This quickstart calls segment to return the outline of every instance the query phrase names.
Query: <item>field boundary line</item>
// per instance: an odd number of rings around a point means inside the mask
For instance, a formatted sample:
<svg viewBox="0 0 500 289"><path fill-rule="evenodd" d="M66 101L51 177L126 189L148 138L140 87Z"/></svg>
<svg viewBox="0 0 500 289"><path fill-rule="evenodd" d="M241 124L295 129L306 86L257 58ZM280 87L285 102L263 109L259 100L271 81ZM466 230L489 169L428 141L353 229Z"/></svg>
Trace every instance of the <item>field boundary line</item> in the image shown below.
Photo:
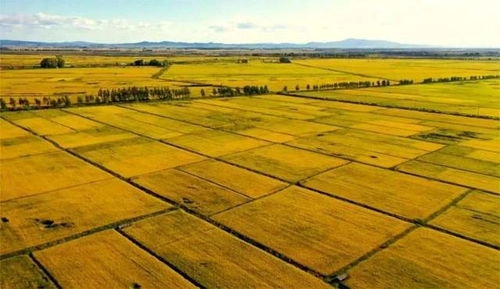
<svg viewBox="0 0 500 289"><path fill-rule="evenodd" d="M63 289L63 288L49 270L31 253L29 253L28 256L43 273L54 286L58 289ZM43 288L45 287L40 287Z"/></svg>
<svg viewBox="0 0 500 289"><path fill-rule="evenodd" d="M134 245L153 257L174 271L181 276L186 280L197 287L201 289L207 288L192 277L187 274L175 266L170 262L153 251L138 241L130 235L129 235L120 228L116 228L115 231L119 233L123 237L125 238ZM163 214L169 213L168 211Z"/></svg>

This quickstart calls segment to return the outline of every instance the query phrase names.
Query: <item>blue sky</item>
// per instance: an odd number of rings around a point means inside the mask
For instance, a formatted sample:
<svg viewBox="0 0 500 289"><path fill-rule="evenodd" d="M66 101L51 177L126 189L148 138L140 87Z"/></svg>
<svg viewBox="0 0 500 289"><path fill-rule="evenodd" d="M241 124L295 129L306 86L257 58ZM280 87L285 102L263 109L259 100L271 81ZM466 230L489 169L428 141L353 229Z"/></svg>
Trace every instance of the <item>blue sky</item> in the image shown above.
<svg viewBox="0 0 500 289"><path fill-rule="evenodd" d="M242 43L263 42L291 42L330 41L352 38L381 39L407 43L458 46L475 46L500 47L500 18L496 14L500 9L500 0L477 0L473 2L461 0L414 0L410 1L390 0L255 0L248 1L236 0L128 0L79 0L0 0L0 38L7 39L49 41L72 41L79 40L112 43L125 42L169 40L173 41Z"/></svg>

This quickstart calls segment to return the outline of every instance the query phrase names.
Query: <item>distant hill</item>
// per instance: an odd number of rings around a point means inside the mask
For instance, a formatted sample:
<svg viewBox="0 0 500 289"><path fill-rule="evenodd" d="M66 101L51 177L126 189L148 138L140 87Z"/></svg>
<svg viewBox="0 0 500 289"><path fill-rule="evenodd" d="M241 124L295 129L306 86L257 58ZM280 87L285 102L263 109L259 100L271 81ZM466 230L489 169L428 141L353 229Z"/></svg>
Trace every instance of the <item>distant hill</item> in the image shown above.
<svg viewBox="0 0 500 289"><path fill-rule="evenodd" d="M119 43L115 44L97 43L81 41L67 42L43 42L29 41L7 40L0 40L0 47L39 47L70 48L84 47L93 48L183 48L215 49L219 48L234 49L238 48L243 49L284 49L288 48L299 49L367 49L393 49L416 48L430 48L431 46L422 45L404 44L389 41L381 40L351 39L353 38L339 41L325 42L311 42L303 44L293 43L259 43L233 44L206 42L207 43L199 42L175 42L171 41L151 42L146 41L133 43Z"/></svg>

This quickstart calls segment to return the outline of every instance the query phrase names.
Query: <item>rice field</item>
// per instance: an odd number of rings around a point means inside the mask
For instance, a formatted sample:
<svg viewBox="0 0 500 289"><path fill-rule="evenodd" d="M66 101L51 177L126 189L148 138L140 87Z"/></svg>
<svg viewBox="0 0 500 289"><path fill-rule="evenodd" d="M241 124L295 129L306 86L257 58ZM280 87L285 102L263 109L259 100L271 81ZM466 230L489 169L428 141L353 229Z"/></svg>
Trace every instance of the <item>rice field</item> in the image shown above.
<svg viewBox="0 0 500 289"><path fill-rule="evenodd" d="M301 92L301 96L274 94L80 106L51 109L0 112L0 288L12 288L371 288L495 288L499 282L500 204L500 122L489 114L498 108L495 80L474 81L313 92ZM118 67L67 68L48 72L46 77L60 73L87 73L106 84L119 86L111 71L124 71L123 77L134 83L180 81L213 85L266 84L280 90L280 86L346 79L381 77L399 79L435 73L436 78L450 73L495 73L497 62L479 61L357 59L348 62L338 59L295 60L290 64L269 63L252 57L249 64L237 64L234 58L200 59L186 57L173 64L158 80L149 77L150 68ZM392 95L391 103L340 101L323 95L351 96L363 92ZM39 69L0 70L2 94L15 73L45 72ZM47 93L51 83L35 77L25 85L8 89L28 89L32 81L36 93ZM83 80L69 80L63 90L95 89ZM468 106L481 105L480 118L457 109L452 103ZM430 110L426 111L408 105L416 99ZM82 67L102 58L82 59ZM91 75L93 70L111 73ZM447 109L435 109L436 102Z"/></svg>

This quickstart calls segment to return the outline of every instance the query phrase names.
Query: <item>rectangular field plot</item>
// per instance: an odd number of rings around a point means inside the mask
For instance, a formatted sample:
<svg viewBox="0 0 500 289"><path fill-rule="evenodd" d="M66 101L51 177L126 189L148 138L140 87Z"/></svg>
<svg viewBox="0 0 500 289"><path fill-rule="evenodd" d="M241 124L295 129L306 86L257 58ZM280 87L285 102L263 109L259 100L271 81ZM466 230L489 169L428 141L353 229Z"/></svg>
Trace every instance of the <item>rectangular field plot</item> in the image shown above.
<svg viewBox="0 0 500 289"><path fill-rule="evenodd" d="M35 253L36 258L47 268L59 283L64 288L152 288L162 289L167 288L197 288L178 273L149 254L115 231L104 231L46 249Z"/></svg>
<svg viewBox="0 0 500 289"><path fill-rule="evenodd" d="M212 214L229 208L245 202L250 199L238 193L213 183L187 173L176 170L166 170L141 176L132 180L134 182L158 194L192 209L206 215Z"/></svg>
<svg viewBox="0 0 500 289"><path fill-rule="evenodd" d="M62 110L57 110L52 109L48 110L38 110L31 112L37 116L46 119L52 122L60 124L70 128L74 130L83 130L97 128L103 126L97 122L93 121L77 115L72 114Z"/></svg>
<svg viewBox="0 0 500 289"><path fill-rule="evenodd" d="M125 177L130 177L170 168L202 160L204 158L194 154L165 144L143 138L134 138L113 142L93 145L72 149L78 154L113 171Z"/></svg>
<svg viewBox="0 0 500 289"><path fill-rule="evenodd" d="M304 185L311 188L360 203L407 218L414 219L424 219L448 204L455 198L468 189L460 187L441 183L392 171L355 163L351 163L315 176L305 181Z"/></svg>
<svg viewBox="0 0 500 289"><path fill-rule="evenodd" d="M342 165L347 163L347 161L299 149L277 144L268 146L230 155L222 157L225 161L244 167L290 182L295 182L311 176L328 169Z"/></svg>
<svg viewBox="0 0 500 289"><path fill-rule="evenodd" d="M452 124L469 126L490 129L500 129L500 122L496 120L489 119L475 118L460 116L445 114L425 112L413 110L403 109L385 109L376 111L374 113L378 114L401 117L404 118L418 119L424 121L442 122Z"/></svg>
<svg viewBox="0 0 500 289"><path fill-rule="evenodd" d="M48 278L36 264L26 255L22 255L0 261L0 288L7 289L56 289L56 287L50 282Z"/></svg>
<svg viewBox="0 0 500 289"><path fill-rule="evenodd" d="M239 232L289 257L298 262L323 274L330 274L346 265L381 245L392 237L406 229L409 225L402 221L304 189L296 187L291 187L282 191L219 214L213 217L218 221Z"/></svg>
<svg viewBox="0 0 500 289"><path fill-rule="evenodd" d="M309 137L299 138L286 144L296 147L331 155L337 157L374 165L387 168L392 167L398 164L405 162L407 159L373 151L374 147L372 146L368 146L363 149L360 143L357 147L350 144L341 144L335 140L329 140L329 135L334 133L317 134Z"/></svg>
<svg viewBox="0 0 500 289"><path fill-rule="evenodd" d="M199 283L207 288L295 288L299 289L306 288L331 288L329 285L261 250L244 242L208 223L179 210L137 222L123 230L130 236L193 278Z"/></svg>
<svg viewBox="0 0 500 289"><path fill-rule="evenodd" d="M49 136L46 137L54 141L64 148L73 148L82 146L93 145L97 144L117 141L127 139L136 138L137 135L130 133L126 132L122 130L107 126L102 126L97 128L84 130L78 132Z"/></svg>
<svg viewBox="0 0 500 289"><path fill-rule="evenodd" d="M500 197L495 195L484 193L480 191L473 191L462 200L452 207L432 220L431 224L459 234L467 236L496 246L500 246Z"/></svg>
<svg viewBox="0 0 500 289"><path fill-rule="evenodd" d="M466 115L475 115L493 117L498 117L500 114L500 103L497 99L492 97L497 91L500 81L496 80L488 80L447 83L438 83L423 85L401 86L394 86L359 89L330 91L320 91L302 92L301 95L344 101L353 101L368 104L374 104L385 107L395 107L415 109L423 109L442 112L453 113L460 113Z"/></svg>
<svg viewBox="0 0 500 289"><path fill-rule="evenodd" d="M178 101L180 102L164 103L134 104L128 104L127 106L142 112L150 113L171 118L189 123L212 128L217 128L226 126L227 122L217 119L209 118L210 115L214 114L213 111L197 108L190 107L190 102L184 101Z"/></svg>
<svg viewBox="0 0 500 289"><path fill-rule="evenodd" d="M225 155L262 146L269 144L268 142L223 131L208 129L204 131L191 134L187 134L177 137L166 139L165 141L176 146L177 146L206 155L214 157Z"/></svg>
<svg viewBox="0 0 500 289"><path fill-rule="evenodd" d="M438 149L443 145L422 141L376 133L349 129L342 129L331 132L319 133L309 137L297 139L287 143L293 146L320 152L382 167L392 167L405 161Z"/></svg>
<svg viewBox="0 0 500 289"><path fill-rule="evenodd" d="M30 133L14 125L3 119L0 119L0 139L13 138L14 138L32 135Z"/></svg>
<svg viewBox="0 0 500 289"><path fill-rule="evenodd" d="M324 123L363 130L379 133L398 136L410 136L415 134L433 129L433 127L421 125L419 124L420 120L372 113L370 112L359 112L332 108L330 111L329 116L315 119L316 122Z"/></svg>
<svg viewBox="0 0 500 289"><path fill-rule="evenodd" d="M180 168L182 170L219 184L245 195L251 198L255 198L275 191L288 185L283 182L255 173L251 171L227 164L223 162L212 160L207 160L201 162L188 165Z"/></svg>
<svg viewBox="0 0 500 289"><path fill-rule="evenodd" d="M246 85L255 85L260 86L267 85L271 91L281 91L284 86L288 86L289 90L293 90L297 84L304 89L308 84L311 84L351 81L372 81L372 79L360 76L310 67L301 66L291 63L268 63L255 59L246 64L217 62L213 63L203 63L181 64L174 65L160 78L178 81L190 81L198 83L236 87L242 87Z"/></svg>
<svg viewBox="0 0 500 289"><path fill-rule="evenodd" d="M0 227L0 254L6 254L87 231L94 228L111 224L116 222L166 209L169 205L160 201L125 183L115 179L111 179L52 192L9 201L2 203L1 217L5 218Z"/></svg>
<svg viewBox="0 0 500 289"><path fill-rule="evenodd" d="M354 289L379 289L386 288L417 289L438 288L442 289L469 288L479 289L486 288L496 288L499 280L498 275L500 268L498 260L500 256L499 251L432 230L424 228L419 228L400 240L349 270L350 278L345 282L348 287Z"/></svg>
<svg viewBox="0 0 500 289"><path fill-rule="evenodd" d="M3 114L4 117L16 124L20 126L36 133L40 135L54 135L75 132L76 130L70 127L44 118L37 115L32 112L28 111L22 111L18 112L7 112Z"/></svg>
<svg viewBox="0 0 500 289"><path fill-rule="evenodd" d="M4 139L0 139L0 160L36 154L58 151L58 149L50 143L36 136L32 135L27 135L29 136L21 137Z"/></svg>
<svg viewBox="0 0 500 289"><path fill-rule="evenodd" d="M54 152L6 160L0 161L1 181L0 185L1 191L0 200L3 201L46 192L67 187L91 182L112 177L110 175L65 152Z"/></svg>
<svg viewBox="0 0 500 289"><path fill-rule="evenodd" d="M500 177L500 153L487 151L461 146L447 146L447 147L423 156L419 157L418 160L462 170L470 171L475 173L487 175L495 177Z"/></svg>
<svg viewBox="0 0 500 289"><path fill-rule="evenodd" d="M429 178L448 182L460 185L474 188L496 193L500 193L500 183L499 178L467 171L447 167L418 161L409 161L398 166L397 170Z"/></svg>

